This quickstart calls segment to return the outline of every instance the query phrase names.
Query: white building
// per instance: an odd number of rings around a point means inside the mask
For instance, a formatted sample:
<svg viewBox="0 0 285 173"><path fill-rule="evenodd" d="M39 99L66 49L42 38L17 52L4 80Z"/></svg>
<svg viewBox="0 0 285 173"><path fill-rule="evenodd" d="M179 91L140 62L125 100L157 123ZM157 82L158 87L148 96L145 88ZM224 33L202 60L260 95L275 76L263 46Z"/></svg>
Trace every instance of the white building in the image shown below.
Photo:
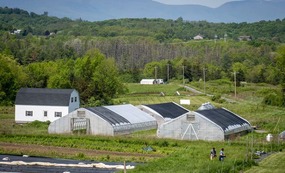
<svg viewBox="0 0 285 173"><path fill-rule="evenodd" d="M199 34L199 35L196 36L192 39L197 40L203 40L203 36Z"/></svg>
<svg viewBox="0 0 285 173"><path fill-rule="evenodd" d="M78 92L74 89L58 89L36 88L21 88L18 92L16 96L15 105L15 123L22 123L31 122L36 120L44 122L46 121L50 121L52 122L61 117L66 115L70 112L78 109L80 104L80 100Z"/></svg>
<svg viewBox="0 0 285 173"><path fill-rule="evenodd" d="M113 136L132 133L132 132L142 130L156 129L157 125L156 121L153 117L134 106L129 104L121 105L105 106L98 107L82 108L78 109L59 119L53 122L49 125L48 132L52 134L70 134L76 132L77 130L81 130L88 134L97 135Z"/></svg>
<svg viewBox="0 0 285 173"><path fill-rule="evenodd" d="M203 104L202 108L194 112L189 112L167 122L159 126L157 132L157 136L161 138L168 138L184 140L198 140L217 141L221 141L234 138L238 136L248 132L252 130L250 123L246 120L239 116L224 108L216 108L211 105Z"/></svg>
<svg viewBox="0 0 285 173"><path fill-rule="evenodd" d="M164 83L163 79L142 79L140 82L140 84L148 85L159 84L163 84Z"/></svg>

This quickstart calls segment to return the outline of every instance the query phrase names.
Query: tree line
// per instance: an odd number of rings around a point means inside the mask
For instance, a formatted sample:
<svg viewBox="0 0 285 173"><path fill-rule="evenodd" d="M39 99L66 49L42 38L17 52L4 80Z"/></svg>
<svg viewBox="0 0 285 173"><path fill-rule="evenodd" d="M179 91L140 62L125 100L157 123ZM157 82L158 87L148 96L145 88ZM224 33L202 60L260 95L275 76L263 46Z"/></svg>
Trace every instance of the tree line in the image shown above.
<svg viewBox="0 0 285 173"><path fill-rule="evenodd" d="M17 9L6 8L0 8L0 43L1 61L0 96L1 104L13 104L15 94L20 87L27 87L76 88L80 93L84 104L105 104L110 103L112 98L126 91L122 83L127 82L138 82L143 78L154 78L155 74L164 80L185 78L188 82L200 80L206 72L208 81L225 78L232 80L233 72L236 72L238 82L243 81L259 83L263 82L276 85L281 84L285 88L283 61L284 55L282 44L284 38L285 20L267 21L262 21L254 23L211 23L204 21L193 22L185 21L181 18L175 20L153 19L121 19L93 22L78 20L71 20L67 18L59 19L55 17L50 17L46 14L40 15ZM238 35L251 35L253 39L249 41L237 41ZM198 41L192 39L195 34L201 34L206 39ZM16 29L21 29L21 33L14 33Z"/></svg>
<svg viewBox="0 0 285 173"><path fill-rule="evenodd" d="M112 99L119 94L123 93L127 90L119 79L118 71L115 64L114 60L110 58L107 58L97 50L89 50L85 55L75 60L73 59L61 59L53 61L47 61L31 63L24 66L17 63L13 57L4 54L0 54L0 105L12 105L14 102L16 94L21 87L42 88L76 88L80 94L81 101L83 105L97 105L112 104Z"/></svg>

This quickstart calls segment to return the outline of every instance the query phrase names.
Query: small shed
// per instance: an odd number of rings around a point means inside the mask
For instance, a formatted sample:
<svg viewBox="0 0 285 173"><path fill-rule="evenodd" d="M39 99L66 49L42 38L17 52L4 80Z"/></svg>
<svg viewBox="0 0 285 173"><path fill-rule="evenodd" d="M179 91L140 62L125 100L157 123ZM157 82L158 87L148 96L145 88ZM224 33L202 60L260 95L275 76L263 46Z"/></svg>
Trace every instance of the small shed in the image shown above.
<svg viewBox="0 0 285 173"><path fill-rule="evenodd" d="M41 121L53 121L61 117L66 115L70 112L75 110L79 108L80 104L80 100L78 92L74 89L59 89L37 88L21 88L18 92L16 96L15 105L15 123L22 123L31 122L36 120Z"/></svg>
<svg viewBox="0 0 285 173"><path fill-rule="evenodd" d="M208 104L204 104L202 109L196 111L188 112L169 121L164 123L158 127L157 136L161 138L168 138L184 140L197 140L220 141L227 140L248 132L252 130L251 126L249 122L243 118L224 108L216 108ZM208 109L205 108L208 107Z"/></svg>
<svg viewBox="0 0 285 173"><path fill-rule="evenodd" d="M162 124L166 122L171 120L188 113L190 111L188 110L174 102L166 102L168 103L152 104L146 105L142 105L138 106L141 110L149 114L155 118L157 122L158 126L158 127Z"/></svg>
<svg viewBox="0 0 285 173"><path fill-rule="evenodd" d="M140 84L147 85L159 84L163 84L164 83L163 79L142 79L140 82Z"/></svg>
<svg viewBox="0 0 285 173"><path fill-rule="evenodd" d="M157 128L157 124L155 119L153 117L134 106L130 104L121 105L105 106L98 107L80 108L70 113L66 116L59 119L53 122L49 125L48 132L53 133L59 134L72 133L78 130L86 131L87 134L98 135L112 136L132 133L135 131L153 129Z"/></svg>
<svg viewBox="0 0 285 173"><path fill-rule="evenodd" d="M203 40L203 36L199 34L197 35L192 39L197 40Z"/></svg>

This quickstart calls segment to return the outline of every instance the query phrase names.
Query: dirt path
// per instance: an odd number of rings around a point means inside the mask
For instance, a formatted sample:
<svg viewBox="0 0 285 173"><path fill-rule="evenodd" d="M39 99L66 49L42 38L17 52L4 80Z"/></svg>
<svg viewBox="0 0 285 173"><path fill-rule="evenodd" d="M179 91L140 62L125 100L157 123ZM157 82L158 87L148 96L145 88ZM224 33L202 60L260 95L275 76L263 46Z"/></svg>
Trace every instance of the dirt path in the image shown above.
<svg viewBox="0 0 285 173"><path fill-rule="evenodd" d="M106 157L107 155L111 157L127 157L125 158L134 157L142 157L151 159L156 158L162 157L162 155L156 154L133 153L121 152L110 151L94 150L84 149L72 148L62 147L48 146L29 144L24 144L6 143L0 142L0 150L9 153L20 153L29 155L32 153L37 153L37 155L42 156L48 156L53 155L62 156L66 155L71 156L77 156L81 154L82 155L87 156L91 158Z"/></svg>

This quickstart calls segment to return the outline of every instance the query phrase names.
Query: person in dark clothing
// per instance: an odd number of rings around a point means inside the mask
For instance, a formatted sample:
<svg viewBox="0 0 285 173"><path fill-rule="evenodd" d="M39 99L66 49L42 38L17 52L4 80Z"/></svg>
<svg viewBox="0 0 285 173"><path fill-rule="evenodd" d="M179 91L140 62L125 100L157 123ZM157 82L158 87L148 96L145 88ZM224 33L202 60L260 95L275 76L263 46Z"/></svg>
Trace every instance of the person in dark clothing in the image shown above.
<svg viewBox="0 0 285 173"><path fill-rule="evenodd" d="M216 151L214 147L213 147L211 151L210 152L210 157L211 161L215 156L216 158Z"/></svg>

